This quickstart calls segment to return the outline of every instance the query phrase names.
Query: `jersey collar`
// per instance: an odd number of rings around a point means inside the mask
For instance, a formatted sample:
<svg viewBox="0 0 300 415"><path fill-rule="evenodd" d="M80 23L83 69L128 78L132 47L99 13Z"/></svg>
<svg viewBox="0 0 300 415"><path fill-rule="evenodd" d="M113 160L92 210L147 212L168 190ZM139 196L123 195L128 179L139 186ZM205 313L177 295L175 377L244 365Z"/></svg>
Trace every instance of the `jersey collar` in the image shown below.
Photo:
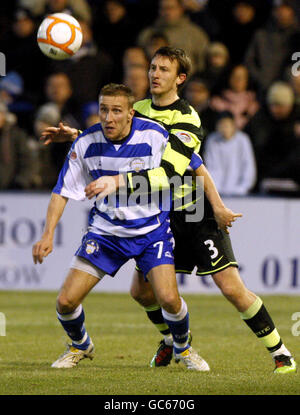
<svg viewBox="0 0 300 415"><path fill-rule="evenodd" d="M129 134L122 139L123 140L115 141L111 140L105 136L105 135L102 129L102 125L101 128L102 132L104 137L107 142L113 145L121 145L129 141L133 135L135 128L136 121L134 116L132 119L132 121L131 128Z"/></svg>
<svg viewBox="0 0 300 415"><path fill-rule="evenodd" d="M168 110L172 110L177 109L177 106L180 100L180 98L178 98L178 99L171 104L170 104L166 106L159 106L154 104L152 100L151 105L151 106L154 110L163 111Z"/></svg>

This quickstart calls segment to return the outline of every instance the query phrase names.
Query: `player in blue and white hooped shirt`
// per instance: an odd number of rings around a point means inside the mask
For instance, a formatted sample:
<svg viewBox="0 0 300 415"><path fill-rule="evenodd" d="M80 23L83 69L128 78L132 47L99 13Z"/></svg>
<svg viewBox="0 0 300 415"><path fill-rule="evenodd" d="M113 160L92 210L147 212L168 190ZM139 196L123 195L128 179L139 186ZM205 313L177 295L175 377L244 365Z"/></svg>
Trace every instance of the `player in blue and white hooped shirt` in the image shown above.
<svg viewBox="0 0 300 415"><path fill-rule="evenodd" d="M183 353L191 347L188 343L189 317L186 303L178 294L173 257L173 240L168 221L168 210L162 211L156 203L130 207L115 198L115 205L109 200L96 201L90 214L89 227L71 263L69 272L57 298L57 316L66 332L72 341L65 353L51 365L57 368L68 368L76 366L80 360L86 357L93 358L94 346L85 328L83 308L81 304L84 298L105 274L114 275L122 265L133 257L152 286L158 301L170 326L174 340L174 346ZM52 251L54 231L69 198L82 201L86 196L86 189L91 182L103 175L130 171L135 163L146 169L158 167L161 163L162 155L169 144L169 137L165 129L155 122L134 118L133 99L131 91L123 85L109 84L101 90L99 101L100 123L85 131L74 143L63 166L49 204L44 232L41 240L33 246L33 258L35 263L42 263L44 258ZM199 357L189 369L196 370L205 370L205 361ZM181 166L183 173L191 160L185 155ZM166 163L166 169L170 168L170 159Z"/></svg>
<svg viewBox="0 0 300 415"><path fill-rule="evenodd" d="M173 263L173 257L165 256L165 252L172 252L172 235L169 228L169 210L162 211L155 201L149 202L147 197L146 203L128 207L128 199L116 196L108 199L96 200L90 213L88 230L83 239L83 243L75 255L86 259L113 277L120 267L130 258L136 258L137 262L144 262L144 275L147 275L150 269L163 263ZM73 144L53 192L65 197L80 200L85 200L85 188L92 180L107 175L118 175L119 173L131 171L136 163L144 169L158 167L168 139L168 132L155 122L133 117L130 133L119 141L109 140L104 134L104 127L99 123L86 130ZM165 240L162 245L164 250L159 259L145 254L145 240L149 244L153 240L154 242Z"/></svg>

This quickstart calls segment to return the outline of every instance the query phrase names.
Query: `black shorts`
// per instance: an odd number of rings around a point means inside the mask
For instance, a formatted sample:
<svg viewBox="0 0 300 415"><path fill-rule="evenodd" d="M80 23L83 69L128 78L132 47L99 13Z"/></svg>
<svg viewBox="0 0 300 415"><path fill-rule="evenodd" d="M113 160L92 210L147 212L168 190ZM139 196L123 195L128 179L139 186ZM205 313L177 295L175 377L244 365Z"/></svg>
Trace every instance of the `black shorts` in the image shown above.
<svg viewBox="0 0 300 415"><path fill-rule="evenodd" d="M206 217L200 222L186 222L185 217L186 213L184 211L178 212L171 212L170 218L171 220L171 227L175 240L175 246L174 255L176 272L190 274L197 266L196 275L204 275L213 274L222 270L230 266L238 267L233 251L229 235L222 230L219 229L215 220L212 216Z"/></svg>

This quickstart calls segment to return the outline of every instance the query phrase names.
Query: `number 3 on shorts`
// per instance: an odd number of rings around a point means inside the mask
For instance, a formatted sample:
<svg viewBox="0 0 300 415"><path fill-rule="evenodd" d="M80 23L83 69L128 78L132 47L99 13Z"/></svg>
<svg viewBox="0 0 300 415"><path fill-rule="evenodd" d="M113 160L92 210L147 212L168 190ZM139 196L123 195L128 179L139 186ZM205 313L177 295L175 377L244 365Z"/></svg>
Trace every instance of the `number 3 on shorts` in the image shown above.
<svg viewBox="0 0 300 415"><path fill-rule="evenodd" d="M208 240L204 241L204 244L210 246L208 247L209 251L212 251L212 253L210 257L212 258L210 259L213 259L217 257L219 253L218 254L218 249L214 246L214 242L211 240Z"/></svg>

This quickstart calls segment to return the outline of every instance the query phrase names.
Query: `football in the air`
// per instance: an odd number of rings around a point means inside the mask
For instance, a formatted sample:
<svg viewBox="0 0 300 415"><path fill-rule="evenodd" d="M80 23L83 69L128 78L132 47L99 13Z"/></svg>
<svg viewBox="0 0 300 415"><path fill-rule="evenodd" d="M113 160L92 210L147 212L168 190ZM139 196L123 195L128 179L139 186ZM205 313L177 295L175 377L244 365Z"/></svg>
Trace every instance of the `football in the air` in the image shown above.
<svg viewBox="0 0 300 415"><path fill-rule="evenodd" d="M40 25L37 34L37 40L39 47L44 54L50 58L57 60L63 60L72 57L80 48L82 41L82 32L79 22L73 17L64 13L56 13L47 16Z"/></svg>

